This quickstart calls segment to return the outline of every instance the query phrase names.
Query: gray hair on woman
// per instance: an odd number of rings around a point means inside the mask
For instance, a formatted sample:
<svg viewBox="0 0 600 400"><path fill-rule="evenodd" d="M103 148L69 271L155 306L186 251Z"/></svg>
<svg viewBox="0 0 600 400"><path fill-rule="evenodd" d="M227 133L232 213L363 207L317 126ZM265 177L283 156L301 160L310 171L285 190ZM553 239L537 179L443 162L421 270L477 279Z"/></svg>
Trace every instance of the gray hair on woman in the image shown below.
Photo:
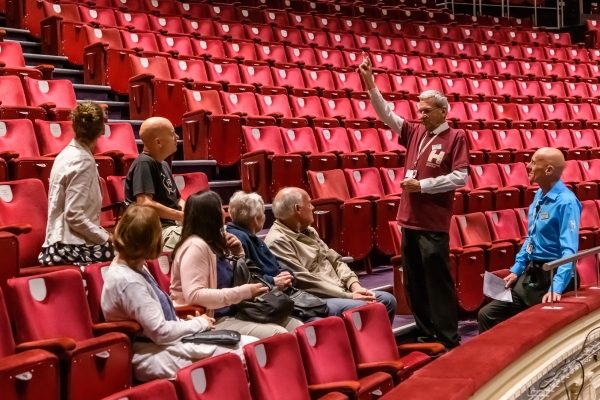
<svg viewBox="0 0 600 400"><path fill-rule="evenodd" d="M264 213L265 210L263 198L257 193L248 193L241 191L236 191L230 199L229 204L229 213L234 223L242 227L248 227L249 224L252 218Z"/></svg>
<svg viewBox="0 0 600 400"><path fill-rule="evenodd" d="M418 97L420 101L424 101L433 98L436 107L444 108L449 111L449 104L447 98L440 92L436 90L426 90L421 93Z"/></svg>

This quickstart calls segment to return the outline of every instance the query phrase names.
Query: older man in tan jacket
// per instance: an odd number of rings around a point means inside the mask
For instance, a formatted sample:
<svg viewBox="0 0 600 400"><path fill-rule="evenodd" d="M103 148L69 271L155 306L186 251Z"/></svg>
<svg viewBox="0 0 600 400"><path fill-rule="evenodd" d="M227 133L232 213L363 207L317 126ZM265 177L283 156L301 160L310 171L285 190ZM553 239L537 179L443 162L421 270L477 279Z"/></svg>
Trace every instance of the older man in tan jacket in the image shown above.
<svg viewBox="0 0 600 400"><path fill-rule="evenodd" d="M272 208L276 219L265 240L266 244L279 261L294 272L296 286L324 299L327 303L330 315L340 315L345 311L368 302L378 301L385 305L391 322L395 314L396 300L392 294L380 291L371 291L362 287L355 273L342 261L342 257L322 241L314 228L310 227L313 221L313 207L307 192L299 188L290 187L280 190L273 201Z"/></svg>

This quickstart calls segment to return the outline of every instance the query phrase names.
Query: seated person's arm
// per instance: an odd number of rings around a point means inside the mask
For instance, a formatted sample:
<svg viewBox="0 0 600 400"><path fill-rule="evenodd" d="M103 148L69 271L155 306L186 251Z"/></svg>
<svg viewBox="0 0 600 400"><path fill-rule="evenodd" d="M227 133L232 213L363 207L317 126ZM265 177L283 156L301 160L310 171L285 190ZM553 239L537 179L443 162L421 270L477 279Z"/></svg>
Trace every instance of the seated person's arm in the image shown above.
<svg viewBox="0 0 600 400"><path fill-rule="evenodd" d="M561 254L562 258L576 254L578 250L580 215L579 205L574 202L561 207L560 216L560 233L559 242L561 250ZM570 263L558 266L553 282L553 291L559 294L562 294L571 280L573 272L574 264Z"/></svg>
<svg viewBox="0 0 600 400"><path fill-rule="evenodd" d="M123 303L126 313L142 326L143 334L156 344L161 345L165 345L175 342L181 338L188 335L207 330L209 328L209 324L207 320L199 316L186 320L169 321L165 320L163 311L159 302L154 299L150 294L146 286L136 282L126 284L122 291Z"/></svg>
<svg viewBox="0 0 600 400"><path fill-rule="evenodd" d="M183 211L173 209L157 202L153 200L153 194L138 194L136 197L136 204L142 206L148 206L156 210L158 214L161 219L166 219L178 221L183 221Z"/></svg>
<svg viewBox="0 0 600 400"><path fill-rule="evenodd" d="M183 295L186 303L190 305L199 305L211 309L216 309L230 305L236 304L253 297L253 284L247 284L235 287L218 289L213 289L208 287L209 277L210 260L214 255L207 246L204 248L192 244L185 251L180 260L180 271Z"/></svg>
<svg viewBox="0 0 600 400"><path fill-rule="evenodd" d="M91 185L98 185L97 178L90 168L83 168L75 173L68 181L65 190L65 217L70 229L78 234L89 243L98 244L104 244L109 238L109 233L100 226L97 225L86 216L85 211L88 207L89 192L91 194Z"/></svg>
<svg viewBox="0 0 600 400"><path fill-rule="evenodd" d="M271 251L276 257L280 263L288 269L294 271L295 282L295 286L301 289L308 291L317 296L327 298L352 298L352 294L334 284L322 279L318 276L310 272L300 261L292 245L289 240L276 240L268 244Z"/></svg>

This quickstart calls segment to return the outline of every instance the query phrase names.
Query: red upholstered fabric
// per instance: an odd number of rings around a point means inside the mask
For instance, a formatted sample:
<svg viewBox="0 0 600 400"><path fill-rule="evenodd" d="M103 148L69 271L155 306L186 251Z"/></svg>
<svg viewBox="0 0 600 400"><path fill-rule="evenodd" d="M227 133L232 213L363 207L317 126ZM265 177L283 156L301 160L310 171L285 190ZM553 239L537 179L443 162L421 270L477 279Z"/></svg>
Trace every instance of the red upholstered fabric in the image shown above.
<svg viewBox="0 0 600 400"><path fill-rule="evenodd" d="M527 352L531 348L562 328L588 313L588 306L581 304L559 303L560 309L545 309L543 305L537 305L507 320L456 349L415 373L415 376L443 379L453 378L472 379L475 391L481 387L498 373ZM508 342L505 338L512 338ZM493 363L488 361L494 359Z"/></svg>
<svg viewBox="0 0 600 400"><path fill-rule="evenodd" d="M244 351L253 398L257 399L280 398L290 400L310 400L307 382L297 341L294 335L287 333L273 336L245 346Z"/></svg>
<svg viewBox="0 0 600 400"><path fill-rule="evenodd" d="M251 396L249 391L244 368L242 363L239 357L231 353L227 353L214 357L210 357L179 370L176 377L176 383L178 387L181 400L217 400L226 399L251 400Z"/></svg>
<svg viewBox="0 0 600 400"><path fill-rule="evenodd" d="M87 296L91 317L94 323L104 322L104 319L100 302L104 280L103 279L104 272L109 266L111 262L102 262L89 265L84 269L83 274L86 284Z"/></svg>
<svg viewBox="0 0 600 400"><path fill-rule="evenodd" d="M104 400L121 400L125 399L132 400L177 400L177 394L174 385L169 380L163 379L165 380L156 380L125 390L121 391L103 399Z"/></svg>
<svg viewBox="0 0 600 400"><path fill-rule="evenodd" d="M468 399L474 392L473 383L471 379L467 378L448 378L444 379L415 376L410 379L402 383L379 399L382 400L396 400L400 399L421 400L459 400Z"/></svg>
<svg viewBox="0 0 600 400"><path fill-rule="evenodd" d="M88 307L74 307L75 304L85 304L86 297L81 274L73 270L65 270L46 274L12 279L8 282L10 299L9 306L17 328L17 338L19 342L61 337L69 337L75 340L85 340L93 337L91 316Z"/></svg>

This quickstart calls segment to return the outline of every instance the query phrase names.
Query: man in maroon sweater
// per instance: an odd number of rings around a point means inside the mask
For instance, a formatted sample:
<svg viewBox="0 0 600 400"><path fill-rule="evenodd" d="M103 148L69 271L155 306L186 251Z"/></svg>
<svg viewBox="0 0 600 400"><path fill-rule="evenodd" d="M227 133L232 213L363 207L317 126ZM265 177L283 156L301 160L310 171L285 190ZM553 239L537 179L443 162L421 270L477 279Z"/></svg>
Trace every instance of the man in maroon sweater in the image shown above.
<svg viewBox="0 0 600 400"><path fill-rule="evenodd" d="M439 91L430 90L420 93L418 107L421 123L412 123L394 113L375 85L370 58L366 55L359 68L374 107L380 119L399 135L398 142L406 147L405 178L401 184L403 191L400 202L397 219L402 228L403 238L403 257L407 280L406 285L410 304L418 328L424 341L438 341L451 349L459 344L456 294L449 268L449 228L455 190L465 185L468 171L468 148L464 131L450 128L446 120L449 107L447 99Z"/></svg>

